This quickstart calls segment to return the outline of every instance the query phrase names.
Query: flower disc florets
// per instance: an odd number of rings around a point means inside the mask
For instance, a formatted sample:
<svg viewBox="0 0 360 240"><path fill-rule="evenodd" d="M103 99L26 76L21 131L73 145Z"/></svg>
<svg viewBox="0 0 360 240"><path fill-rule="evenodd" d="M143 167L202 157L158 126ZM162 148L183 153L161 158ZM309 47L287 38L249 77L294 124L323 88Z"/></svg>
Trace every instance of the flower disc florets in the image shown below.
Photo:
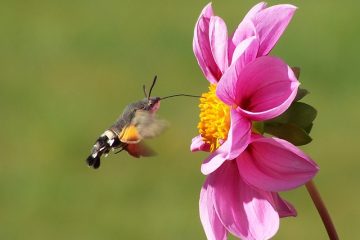
<svg viewBox="0 0 360 240"><path fill-rule="evenodd" d="M199 132L203 139L203 141L209 144L211 152L217 149L227 138L230 126L230 107L223 103L216 95L216 84L211 84L209 88L209 92L203 93L201 97L199 106L200 110L200 121L198 125Z"/></svg>

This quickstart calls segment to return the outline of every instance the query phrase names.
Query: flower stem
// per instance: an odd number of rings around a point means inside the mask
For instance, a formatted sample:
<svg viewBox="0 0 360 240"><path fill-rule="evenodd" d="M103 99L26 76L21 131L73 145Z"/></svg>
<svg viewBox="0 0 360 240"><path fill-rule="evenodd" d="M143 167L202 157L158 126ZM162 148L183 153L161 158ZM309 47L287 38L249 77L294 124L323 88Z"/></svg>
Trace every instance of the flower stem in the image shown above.
<svg viewBox="0 0 360 240"><path fill-rule="evenodd" d="M334 225L329 214L327 209L313 181L312 180L307 183L306 184L307 191L308 191L316 207L325 227L328 234L330 240L339 240L339 238Z"/></svg>

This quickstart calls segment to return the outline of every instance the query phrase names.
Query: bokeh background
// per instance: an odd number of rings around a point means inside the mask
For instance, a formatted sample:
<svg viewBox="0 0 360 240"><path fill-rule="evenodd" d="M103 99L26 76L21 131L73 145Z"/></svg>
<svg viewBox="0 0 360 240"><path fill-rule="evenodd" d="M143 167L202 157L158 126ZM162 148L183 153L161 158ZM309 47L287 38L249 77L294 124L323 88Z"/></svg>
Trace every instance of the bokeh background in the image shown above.
<svg viewBox="0 0 360 240"><path fill-rule="evenodd" d="M95 239L205 239L198 215L198 194L204 178L198 169L206 154L189 152L190 139L197 134L198 108L196 99L179 98L163 101L159 115L171 122L171 127L160 137L148 142L159 154L153 158L133 159L125 153L109 156L98 171L87 168L84 161L98 135L115 120L127 103L143 98L142 84L150 84L155 73L160 77L154 95L163 96L176 93L199 94L207 90L207 82L198 67L192 51L192 40L195 21L207 1L184 1L76 0L51 1L41 0L1 0L0 5L0 139L1 153L0 176L0 239ZM285 59L291 65L302 67L301 82L312 93L303 100L314 105L319 111L312 134L314 141L303 149L322 166L315 180L343 239L360 239L358 228L360 214L359 165L359 92L360 18L358 14L359 1L320 1L288 1L300 7L291 24L272 53ZM326 233L304 187L284 194L297 208L299 216L282 220L280 230L274 239L327 239ZM229 0L213 0L213 6L216 13L225 19L231 33L244 15L257 1ZM267 1L272 5L285 1Z"/></svg>

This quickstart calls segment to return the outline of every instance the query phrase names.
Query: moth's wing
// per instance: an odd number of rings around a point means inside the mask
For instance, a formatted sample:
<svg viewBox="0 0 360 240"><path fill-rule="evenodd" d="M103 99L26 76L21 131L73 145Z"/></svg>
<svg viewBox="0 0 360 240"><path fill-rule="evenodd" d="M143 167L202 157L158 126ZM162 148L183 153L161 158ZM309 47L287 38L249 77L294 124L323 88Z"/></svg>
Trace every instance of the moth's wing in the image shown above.
<svg viewBox="0 0 360 240"><path fill-rule="evenodd" d="M139 142L141 143L133 144L128 144L124 149L132 156L138 158L142 156L146 157L148 156L152 156L156 154L156 153L143 142Z"/></svg>
<svg viewBox="0 0 360 240"><path fill-rule="evenodd" d="M123 128L119 134L118 137L121 142L131 144L135 144L141 141L142 139L142 137L139 132L137 128L134 124L130 123Z"/></svg>
<svg viewBox="0 0 360 240"><path fill-rule="evenodd" d="M168 125L168 123L164 120L158 118L155 114L148 111L141 110L137 110L134 117L131 123L136 127L139 134L144 139L156 137L164 131Z"/></svg>
<svg viewBox="0 0 360 240"><path fill-rule="evenodd" d="M163 132L168 125L166 121L157 118L155 114L148 111L142 110L137 110L130 124L126 125L118 135L119 140L124 143L133 144L139 143L143 139L152 138L157 136Z"/></svg>

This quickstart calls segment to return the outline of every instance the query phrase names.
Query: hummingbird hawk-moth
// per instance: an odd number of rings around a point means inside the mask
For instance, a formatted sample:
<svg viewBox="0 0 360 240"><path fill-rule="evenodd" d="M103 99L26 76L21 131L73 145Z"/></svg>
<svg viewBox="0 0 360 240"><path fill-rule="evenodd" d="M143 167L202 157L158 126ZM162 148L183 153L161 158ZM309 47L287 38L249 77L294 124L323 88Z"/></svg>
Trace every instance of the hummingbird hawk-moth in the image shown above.
<svg viewBox="0 0 360 240"><path fill-rule="evenodd" d="M118 150L118 152L125 150L132 156L138 158L144 155L144 157L154 155L154 152L142 142L142 140L152 138L157 136L167 127L167 122L161 119L157 118L156 113L160 106L160 101L167 98L179 96L199 97L194 95L182 94L177 94L161 98L159 97L151 97L151 93L157 79L157 76L155 76L148 95L144 84L143 89L145 96L145 98L139 101L128 104L118 118L96 141L92 148L91 153L86 160L88 166L95 169L99 168L101 156L106 156L112 150Z"/></svg>

